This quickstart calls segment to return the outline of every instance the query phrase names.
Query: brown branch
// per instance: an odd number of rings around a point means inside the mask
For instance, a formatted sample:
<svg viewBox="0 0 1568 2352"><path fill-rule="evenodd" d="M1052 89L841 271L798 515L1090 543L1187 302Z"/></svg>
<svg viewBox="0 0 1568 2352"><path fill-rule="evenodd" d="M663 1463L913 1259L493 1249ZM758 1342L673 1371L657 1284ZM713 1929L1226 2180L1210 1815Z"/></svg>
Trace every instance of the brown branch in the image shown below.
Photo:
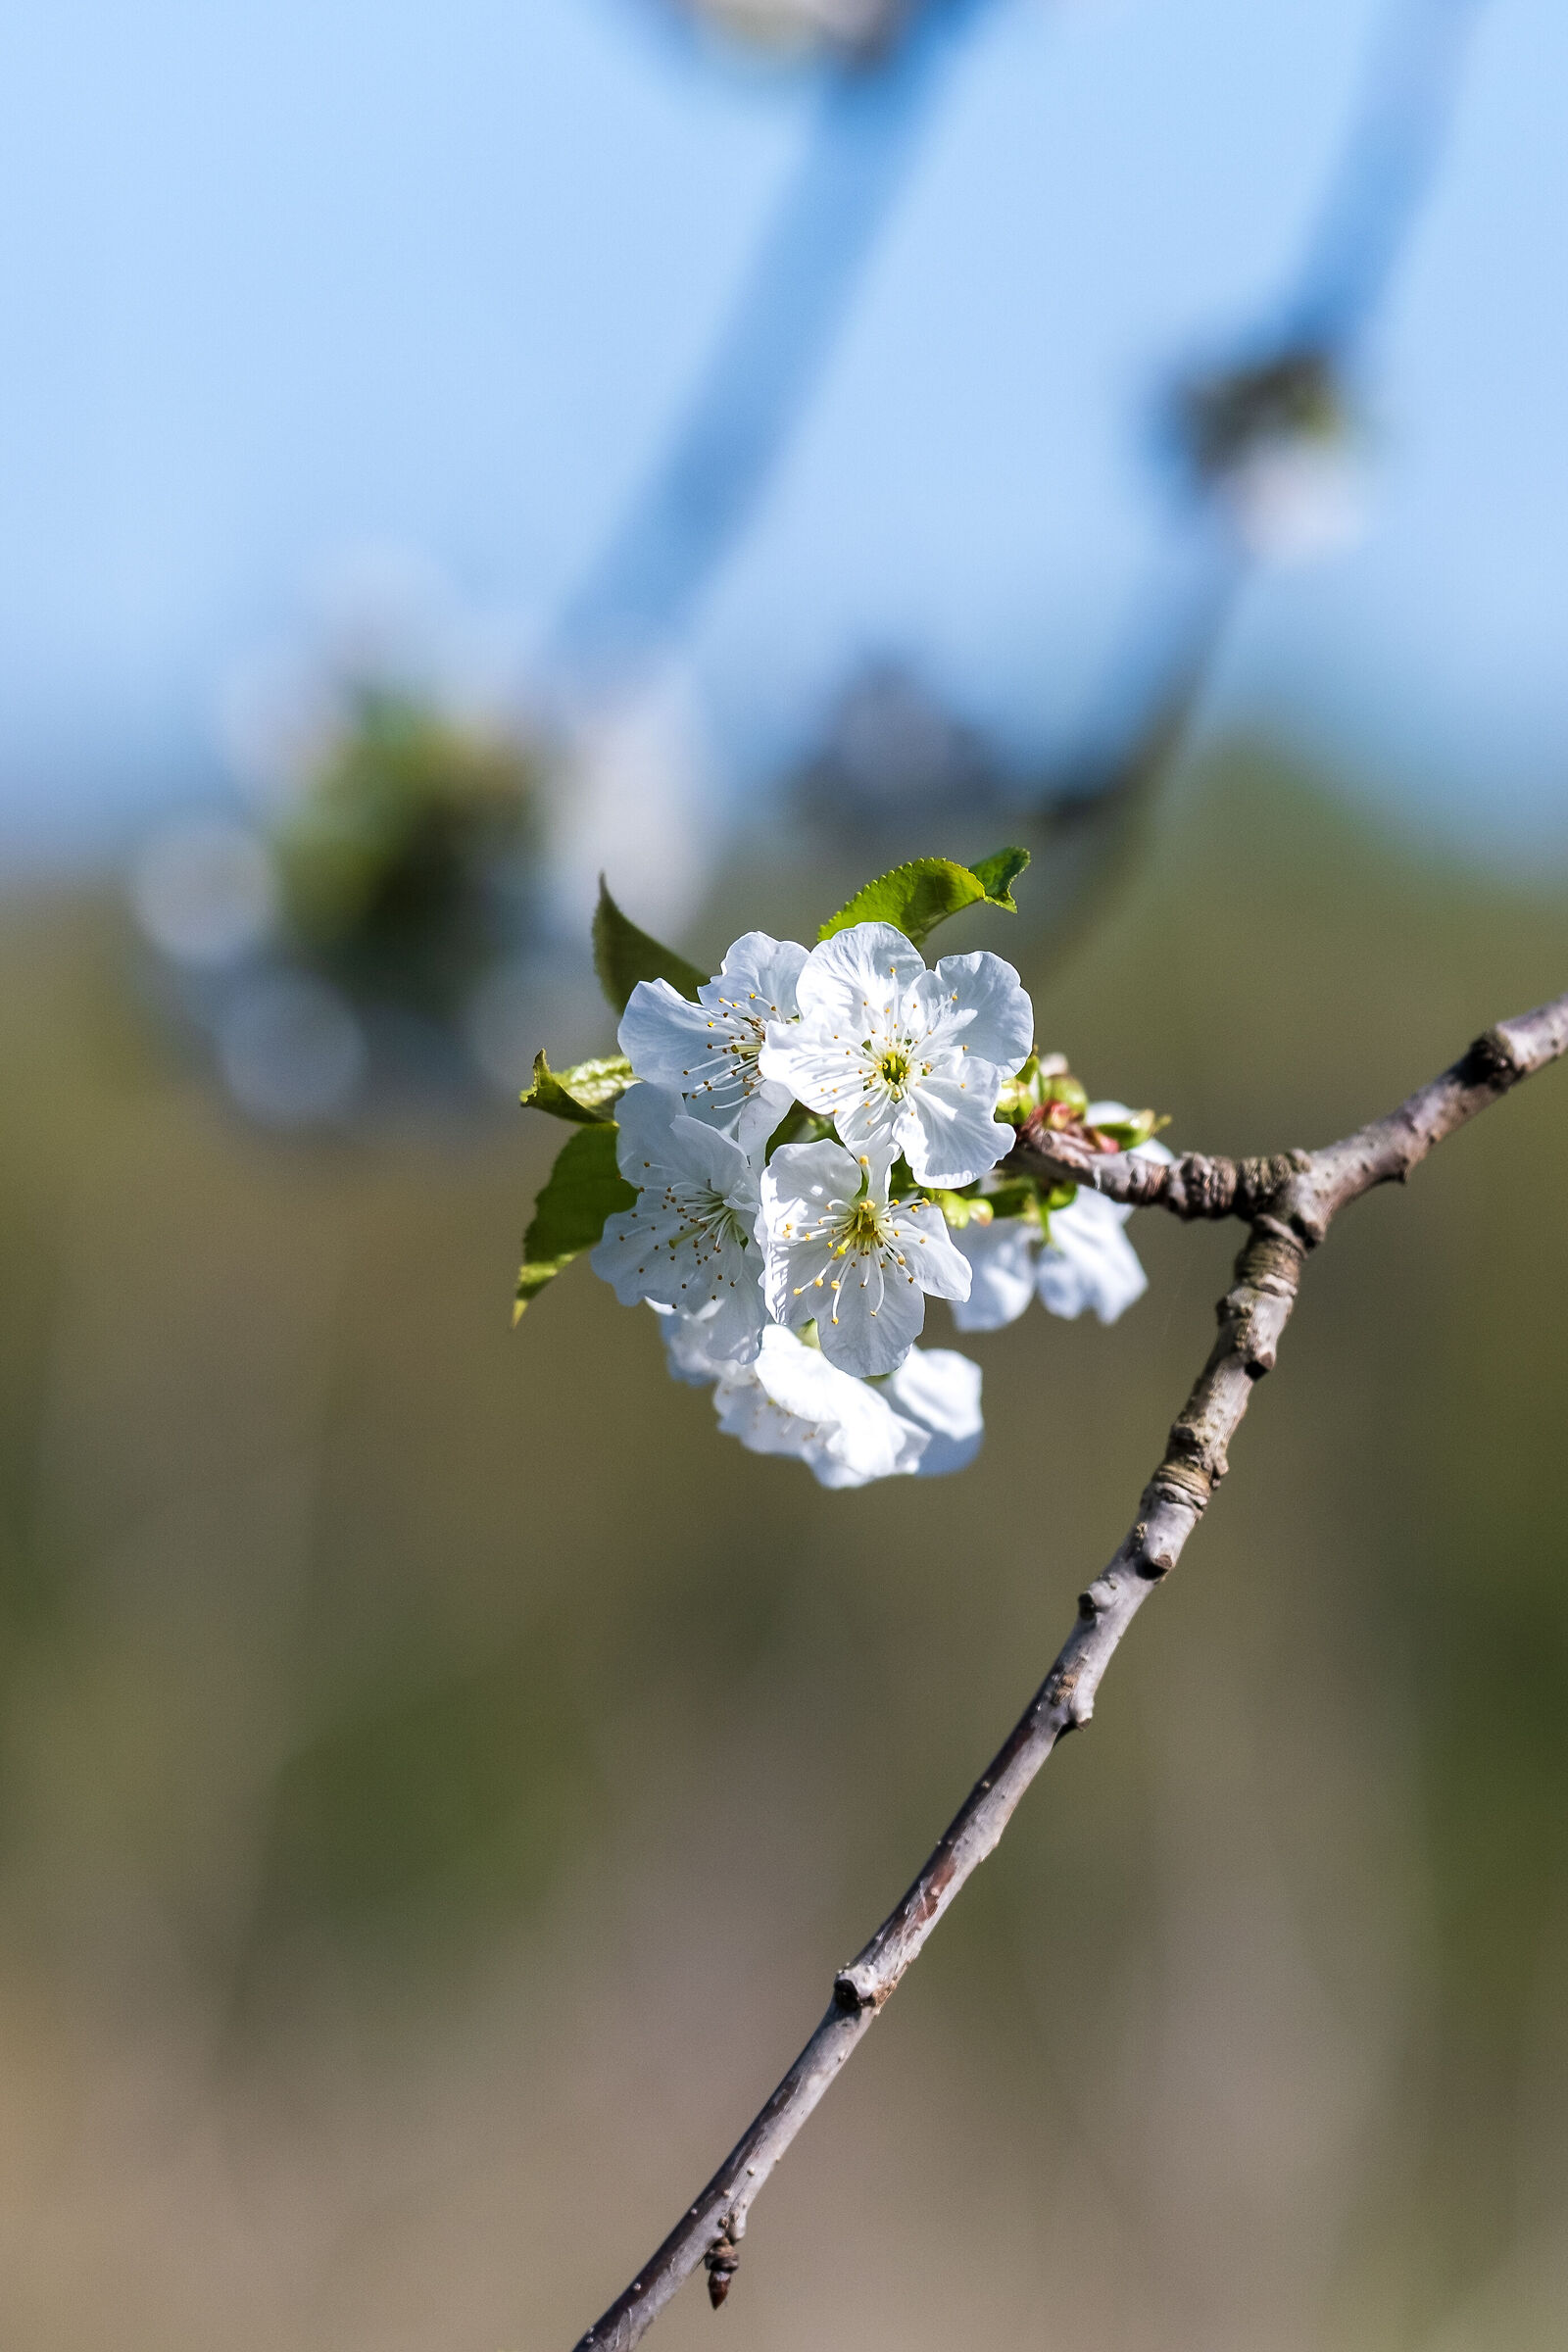
<svg viewBox="0 0 1568 2352"><path fill-rule="evenodd" d="M1055 1156L1061 1137L1024 1137L1019 1152L1118 1198L1191 1216L1240 1215L1250 1228L1230 1290L1218 1303L1218 1335L1140 1501L1136 1520L1111 1561L1080 1598L1077 1622L1034 1699L963 1804L906 1894L834 1984L831 2005L803 2052L718 2171L631 2284L580 2340L575 2352L629 2352L685 2279L706 2262L715 2308L727 2292L754 2199L972 1872L996 1846L1022 1795L1061 1737L1088 1722L1107 1663L1149 1592L1172 1570L1227 1466L1227 1451L1257 1379L1272 1368L1306 1255L1343 1206L1383 1182L1404 1179L1433 1147L1523 1079L1568 1052L1568 996L1485 1033L1453 1066L1387 1116L1319 1152L1239 1162L1190 1154L1166 1167L1117 1154L1085 1167Z"/></svg>

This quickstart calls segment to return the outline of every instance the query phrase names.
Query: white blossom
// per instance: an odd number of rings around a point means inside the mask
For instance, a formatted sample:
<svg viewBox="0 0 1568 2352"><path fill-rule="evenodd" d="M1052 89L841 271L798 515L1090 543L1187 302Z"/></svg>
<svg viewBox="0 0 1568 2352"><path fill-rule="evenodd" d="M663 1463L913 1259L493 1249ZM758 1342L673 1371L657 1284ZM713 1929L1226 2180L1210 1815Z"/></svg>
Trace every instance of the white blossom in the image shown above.
<svg viewBox="0 0 1568 2352"><path fill-rule="evenodd" d="M688 1318L665 1317L665 1341L676 1376L691 1382L715 1380L714 1402L721 1429L754 1451L803 1459L825 1488L856 1488L888 1476L940 1475L963 1467L973 1458L982 1439L979 1367L950 1350L911 1350L901 1369L887 1380L869 1384L834 1367L819 1350L776 1324L765 1328L758 1355L746 1364L711 1364L706 1375L696 1370L702 1318L695 1318L684 1335L673 1329Z"/></svg>
<svg viewBox="0 0 1568 2352"><path fill-rule="evenodd" d="M982 1223L974 1219L954 1233L954 1242L972 1269L969 1298L953 1305L954 1322L959 1331L972 1333L999 1329L1021 1316L1035 1295L1041 1228L1033 1219L1019 1215Z"/></svg>
<svg viewBox="0 0 1568 2352"><path fill-rule="evenodd" d="M684 1095L689 1111L753 1149L772 1132L792 1101L788 1086L762 1078L757 1065L769 1022L789 1023L796 1015L796 985L808 953L802 946L752 931L730 946L717 976L701 988L695 1004L663 980L639 983L632 992L619 1026L618 1041L638 1079Z"/></svg>
<svg viewBox="0 0 1568 2352"><path fill-rule="evenodd" d="M1040 1299L1050 1312L1071 1320L1091 1309L1102 1324L1109 1326L1148 1290L1148 1278L1123 1229L1133 1210L1081 1185L1070 1205L1050 1212L1051 1241L1039 1252L1036 1286Z"/></svg>
<svg viewBox="0 0 1568 2352"><path fill-rule="evenodd" d="M1070 1320L1090 1310L1108 1327L1148 1290L1147 1275L1123 1230L1133 1210L1082 1184L1068 1206L1049 1212L1049 1242L1032 1218L1015 1217L966 1225L953 1237L972 1269L969 1297L953 1307L958 1330L975 1332L999 1328L1018 1318L1035 1295L1049 1311ZM1106 1101L1089 1104L1084 1120L1091 1127L1119 1123L1132 1115L1124 1103ZM1156 1141L1138 1146L1134 1155L1168 1161L1170 1153Z"/></svg>
<svg viewBox="0 0 1568 2352"><path fill-rule="evenodd" d="M786 1086L808 1109L833 1118L842 1142L857 1152L904 1153L918 1183L948 1187L973 1182L1011 1149L1012 1131L993 1117L1002 1085L1028 1056L1033 1037L1032 1006L1012 968L989 952L942 958L932 972L907 939L888 923L864 923L847 929L812 949L797 980L798 1023L770 1022L759 1065L763 1079Z"/></svg>
<svg viewBox="0 0 1568 2352"><path fill-rule="evenodd" d="M833 1141L779 1148L761 1178L761 1210L758 1230L765 1254L764 1293L768 1311L778 1323L795 1327L814 1318L824 1355L842 1370L864 1377L895 1370L923 1327L926 1295L961 1299L969 1295L970 1269L954 1246L939 1208L920 1199L889 1201L890 1153L886 1150L855 1155Z"/></svg>
<svg viewBox="0 0 1568 2352"><path fill-rule="evenodd" d="M798 1456L808 1462L820 1484L832 1488L859 1486L884 1477L914 1473L930 1442L929 1433L897 1413L880 1391L836 1368L822 1352L777 1325L768 1326L753 1362L723 1369L713 1398L721 1430L737 1437L752 1451Z"/></svg>
<svg viewBox="0 0 1568 2352"><path fill-rule="evenodd" d="M630 1088L618 1104L617 1159L622 1175L639 1190L634 1208L611 1216L589 1261L624 1305L642 1299L707 1316L706 1344L716 1359L742 1359L755 1354L764 1318L760 1279L764 1266L754 1236L759 1203L758 1168L738 1143L688 1115L682 1098L645 1084Z"/></svg>
<svg viewBox="0 0 1568 2352"><path fill-rule="evenodd" d="M660 1318L661 1333L671 1377L689 1386L710 1385L733 1360L712 1351L713 1324L722 1307L710 1304L694 1313L677 1310L651 1299L646 1301Z"/></svg>
<svg viewBox="0 0 1568 2352"><path fill-rule="evenodd" d="M912 1348L902 1365L880 1385L882 1394L900 1417L928 1433L928 1442L916 1464L917 1476L944 1475L966 1467L978 1452L983 1437L981 1398L981 1366L953 1350Z"/></svg>

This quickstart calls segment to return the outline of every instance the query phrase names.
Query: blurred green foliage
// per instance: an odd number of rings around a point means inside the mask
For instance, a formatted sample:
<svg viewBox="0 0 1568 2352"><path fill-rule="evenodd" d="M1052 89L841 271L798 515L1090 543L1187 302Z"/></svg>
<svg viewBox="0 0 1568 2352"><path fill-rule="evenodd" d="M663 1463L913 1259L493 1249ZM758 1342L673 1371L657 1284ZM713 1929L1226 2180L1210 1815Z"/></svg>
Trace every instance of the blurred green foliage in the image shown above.
<svg viewBox="0 0 1568 2352"><path fill-rule="evenodd" d="M368 685L357 690L348 718L308 781L277 841L286 920L297 943L309 956L350 987L450 1010L507 939L504 899L508 879L517 889L538 837L539 759L519 742L457 722L406 692Z"/></svg>
<svg viewBox="0 0 1568 2352"><path fill-rule="evenodd" d="M1057 1645L1085 1578L1108 1556L1203 1349L1235 1238L1139 1220L1152 1293L1113 1332L1031 1317L983 1343L989 1439L977 1472L836 1495L717 1437L708 1397L665 1380L657 1331L577 1266L509 1334L516 1216L561 1136L550 1120L289 1146L240 1130L187 1072L162 1063L120 1000L113 918L88 898L11 903L0 938L9 1113L1 1138L0 2042L15 2090L0 2146L17 2257L0 2294L6 2340L166 2352L566 2343L694 2189L815 2021L830 1976L893 1900ZM1540 1079L1335 1230L1200 1537L1115 1664L1092 1737L1064 1748L759 2211L730 2314L753 2346L1073 2340L1106 2348L1547 2346L1568 2178L1568 1598L1555 1486L1564 1414L1568 1072ZM1238 751L1172 804L1144 875L1067 973L1035 989L1040 1035L1088 1082L1171 1110L1173 1145L1241 1152L1322 1141L1395 1102L1491 1021L1563 985L1564 901L1399 851L1274 761ZM802 920L767 878L711 914L710 937ZM661 2323L670 2352L712 2326L696 2296ZM1007 948L1029 969L1028 877Z"/></svg>

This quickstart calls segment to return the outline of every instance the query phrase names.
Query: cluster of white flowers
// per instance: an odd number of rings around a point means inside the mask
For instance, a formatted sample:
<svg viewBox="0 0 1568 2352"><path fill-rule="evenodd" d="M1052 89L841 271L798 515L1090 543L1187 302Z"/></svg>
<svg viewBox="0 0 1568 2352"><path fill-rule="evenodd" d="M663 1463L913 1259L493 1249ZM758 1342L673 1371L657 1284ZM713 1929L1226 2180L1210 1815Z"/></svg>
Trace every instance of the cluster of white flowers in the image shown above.
<svg viewBox="0 0 1568 2352"><path fill-rule="evenodd" d="M981 1443L980 1368L950 1350L917 1348L929 1297L950 1301L959 1330L989 1330L1013 1319L1036 1292L1051 1312L1113 1320L1146 1285L1121 1226L1128 1212L1089 1191L1052 1209L1029 1185L997 1190L997 1215L985 1188L1016 1138L997 1107L1033 1054L1033 1010L1015 970L988 952L945 957L934 966L892 925L870 921L845 929L810 951L753 931L736 942L694 1004L663 980L639 983L625 1007L618 1038L635 1079L618 1102L617 1165L638 1194L634 1207L609 1217L591 1262L626 1305L643 1299L661 1312L671 1372L711 1388L721 1428L755 1451L800 1455L831 1487L961 1468ZM1121 1104L1089 1105L1089 1121L1131 1118Z"/></svg>

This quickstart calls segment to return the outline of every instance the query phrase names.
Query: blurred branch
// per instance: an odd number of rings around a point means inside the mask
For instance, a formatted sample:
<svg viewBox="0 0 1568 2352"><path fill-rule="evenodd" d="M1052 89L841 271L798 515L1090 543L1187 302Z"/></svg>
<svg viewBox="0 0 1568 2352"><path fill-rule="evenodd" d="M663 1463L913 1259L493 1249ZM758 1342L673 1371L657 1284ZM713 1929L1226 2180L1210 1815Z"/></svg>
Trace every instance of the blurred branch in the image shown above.
<svg viewBox="0 0 1568 2352"><path fill-rule="evenodd" d="M1108 1565L1080 1597L1077 1622L1033 1700L959 1810L906 1895L854 1961L836 1976L829 2009L796 2062L719 2169L640 2274L579 2342L575 2352L629 2352L688 2277L705 2262L715 2308L728 2292L753 2201L971 1874L994 1849L1028 1787L1062 1737L1089 1722L1102 1677L1145 1597L1173 1569L1228 1465L1227 1452L1257 1380L1271 1368L1297 1296L1302 1264L1341 1209L1381 1183L1403 1180L1433 1148L1523 1079L1568 1052L1568 996L1486 1032L1455 1064L1385 1117L1319 1151L1239 1162L1186 1156L1146 1184L1145 1163L1109 1158L1094 1171L1111 1197L1160 1203L1185 1216L1238 1214L1250 1227L1229 1293L1218 1302L1219 1336L1172 1429L1162 1460L1141 1495L1136 1521Z"/></svg>
<svg viewBox="0 0 1568 2352"><path fill-rule="evenodd" d="M1393 0L1294 281L1250 334L1238 339L1232 359L1175 387L1168 421L1195 505L1185 535L1200 537L1196 561L1175 586L1152 580L1112 671L1106 703L1113 717L1090 732L1099 747L1082 760L1079 781L1039 795L1034 813L1047 842L1078 857L1080 871L1052 935L1058 961L1095 918L1131 864L1162 783L1179 754L1260 550L1224 511L1226 494L1268 450L1348 439L1353 424L1345 382L1433 184L1452 122L1469 32L1487 0Z"/></svg>
<svg viewBox="0 0 1568 2352"><path fill-rule="evenodd" d="M638 658L679 636L702 593L750 519L820 375L864 263L910 166L957 34L986 0L923 0L895 37L834 69L808 143L742 283L693 399L662 457L555 630L553 661L568 670Z"/></svg>
<svg viewBox="0 0 1568 2352"><path fill-rule="evenodd" d="M1432 187L1451 124L1469 35L1487 0L1394 0L1369 74L1286 312L1281 344L1342 350L1364 328L1387 289L1401 245Z"/></svg>

